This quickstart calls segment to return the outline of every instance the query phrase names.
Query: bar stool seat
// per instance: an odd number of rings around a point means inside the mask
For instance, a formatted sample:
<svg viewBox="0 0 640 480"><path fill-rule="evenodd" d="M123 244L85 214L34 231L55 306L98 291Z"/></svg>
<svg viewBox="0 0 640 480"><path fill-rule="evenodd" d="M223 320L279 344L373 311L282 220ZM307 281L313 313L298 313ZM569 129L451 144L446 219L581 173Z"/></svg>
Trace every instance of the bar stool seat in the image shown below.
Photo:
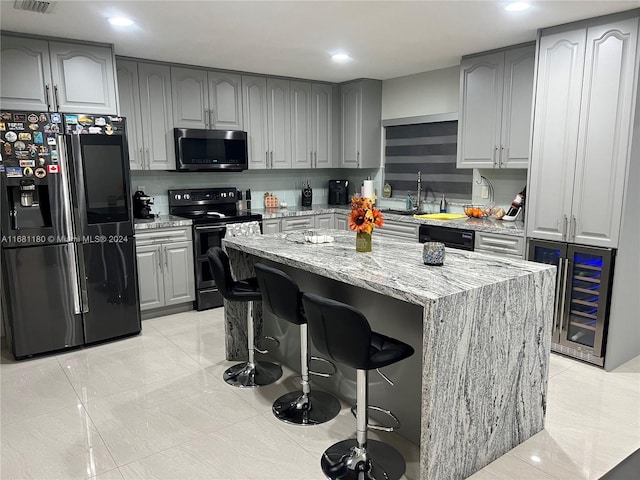
<svg viewBox="0 0 640 480"><path fill-rule="evenodd" d="M287 423L299 425L315 425L323 423L336 417L340 411L341 407L339 400L332 395L323 391L311 390L309 379L309 366L307 321L302 303L302 294L294 280L281 270L257 263L255 267L256 276L262 293L263 305L276 316L295 325L300 325L301 382L302 390L287 393L277 399L272 406L272 410L277 419Z"/></svg>
<svg viewBox="0 0 640 480"><path fill-rule="evenodd" d="M216 285L222 296L228 301L248 302L247 323L248 361L237 364L226 370L223 375L223 379L229 384L236 387L257 387L272 384L282 376L282 370L281 366L271 362L255 361L255 353L253 307L253 302L263 300L256 277L238 281L233 280L228 255L219 247L210 247L207 252L207 256Z"/></svg>
<svg viewBox="0 0 640 480"><path fill-rule="evenodd" d="M367 439L368 428L376 428L392 432L396 427L382 427L368 424L368 408L377 408L368 406L368 370L376 369L396 363L413 355L414 349L409 345L399 340L372 331L366 317L356 309L348 305L310 293L305 293L302 298L313 342L318 349L336 362L357 370L356 427L356 438L344 440L333 445L324 452L321 459L321 467L325 475L331 479L356 480L400 480L406 469L406 464L401 454L387 443ZM397 418L388 412L398 425Z"/></svg>

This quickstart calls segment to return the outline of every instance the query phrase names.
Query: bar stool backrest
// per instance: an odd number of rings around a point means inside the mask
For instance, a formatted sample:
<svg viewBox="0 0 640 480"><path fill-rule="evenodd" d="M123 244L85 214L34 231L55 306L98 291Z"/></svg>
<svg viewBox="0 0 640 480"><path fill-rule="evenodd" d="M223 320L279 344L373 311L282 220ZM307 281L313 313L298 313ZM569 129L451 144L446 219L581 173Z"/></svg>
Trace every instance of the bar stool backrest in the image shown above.
<svg viewBox="0 0 640 480"><path fill-rule="evenodd" d="M294 280L283 271L259 263L255 265L256 275L262 296L263 303L271 313L280 318L294 324L299 325L307 323L301 300L302 294Z"/></svg>
<svg viewBox="0 0 640 480"><path fill-rule="evenodd" d="M229 259L225 252L219 247L212 247L207 250L207 256L216 285L221 295L228 300L232 300L236 297L232 294L232 290L234 283L231 271Z"/></svg>
<svg viewBox="0 0 640 480"><path fill-rule="evenodd" d="M372 332L369 324L365 316L355 308L337 301L306 292L302 298L312 340L317 349L338 363L357 369L369 370L370 352Z"/></svg>

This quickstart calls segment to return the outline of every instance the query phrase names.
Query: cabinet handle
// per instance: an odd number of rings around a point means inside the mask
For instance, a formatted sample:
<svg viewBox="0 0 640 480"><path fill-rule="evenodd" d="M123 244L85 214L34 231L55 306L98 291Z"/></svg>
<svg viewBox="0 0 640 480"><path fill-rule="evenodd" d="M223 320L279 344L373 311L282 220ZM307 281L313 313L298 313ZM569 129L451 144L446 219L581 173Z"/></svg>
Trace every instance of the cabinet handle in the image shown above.
<svg viewBox="0 0 640 480"><path fill-rule="evenodd" d="M269 168L269 153L267 150L265 153L265 168Z"/></svg>
<svg viewBox="0 0 640 480"><path fill-rule="evenodd" d="M211 109L210 108L209 115L210 121L209 119L210 128L214 129L216 128L215 113L215 109Z"/></svg>
<svg viewBox="0 0 640 480"><path fill-rule="evenodd" d="M150 151L148 147L146 149L147 164L147 168L150 169Z"/></svg>
<svg viewBox="0 0 640 480"><path fill-rule="evenodd" d="M270 154L270 168L273 168L273 151L271 151Z"/></svg>
<svg viewBox="0 0 640 480"><path fill-rule="evenodd" d="M567 228L568 222L568 218L566 214L564 216L563 214L562 227L562 239L565 240L566 240Z"/></svg>
<svg viewBox="0 0 640 480"><path fill-rule="evenodd" d="M494 147L493 158L492 158L494 166L494 167L498 167L499 166L498 153L498 147L496 144Z"/></svg>
<svg viewBox="0 0 640 480"><path fill-rule="evenodd" d="M162 248L159 248L158 251L158 260L160 271L164 271L162 263Z"/></svg>
<svg viewBox="0 0 640 480"><path fill-rule="evenodd" d="M310 151L310 164L312 168L313 166L313 151Z"/></svg>
<svg viewBox="0 0 640 480"><path fill-rule="evenodd" d="M317 152L314 152L315 162L315 168L317 168Z"/></svg>
<svg viewBox="0 0 640 480"><path fill-rule="evenodd" d="M569 233L569 237L570 241L575 241L576 228L577 224L575 215L572 215L571 218Z"/></svg>
<svg viewBox="0 0 640 480"><path fill-rule="evenodd" d="M506 150L504 146L501 145L501 148L499 160L499 164L500 168L502 168L504 164L504 158L503 158L506 154Z"/></svg>
<svg viewBox="0 0 640 480"><path fill-rule="evenodd" d="M58 93L58 89L57 85L54 85L54 93L55 111L58 111L59 109L59 102Z"/></svg>
<svg viewBox="0 0 640 480"><path fill-rule="evenodd" d="M45 86L46 96L47 110L50 111L51 111L50 97L50 89L49 84L46 84Z"/></svg>
<svg viewBox="0 0 640 480"><path fill-rule="evenodd" d="M357 155L357 166L359 169L360 161L360 153L358 150Z"/></svg>
<svg viewBox="0 0 640 480"><path fill-rule="evenodd" d="M204 119L205 129L208 129L209 127L209 119L210 119L209 115L209 111L208 109L204 109Z"/></svg>
<svg viewBox="0 0 640 480"><path fill-rule="evenodd" d="M165 265L167 268L167 272L168 270L168 255L166 249L167 248L163 248L163 253Z"/></svg>
<svg viewBox="0 0 640 480"><path fill-rule="evenodd" d="M139 162L138 162L142 170L143 170L145 165L145 161L144 152L142 147L140 147L139 150L140 155L139 160Z"/></svg>

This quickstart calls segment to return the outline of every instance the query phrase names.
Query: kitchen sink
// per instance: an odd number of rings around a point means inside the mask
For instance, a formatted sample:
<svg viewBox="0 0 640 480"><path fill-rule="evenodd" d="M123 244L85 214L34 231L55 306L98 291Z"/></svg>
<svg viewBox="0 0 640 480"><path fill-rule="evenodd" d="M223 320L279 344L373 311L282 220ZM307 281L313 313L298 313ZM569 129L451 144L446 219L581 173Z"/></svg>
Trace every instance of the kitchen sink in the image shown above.
<svg viewBox="0 0 640 480"><path fill-rule="evenodd" d="M413 216L416 212L415 211L411 211L395 209L384 209L386 210L381 210L382 214L387 213L397 215Z"/></svg>

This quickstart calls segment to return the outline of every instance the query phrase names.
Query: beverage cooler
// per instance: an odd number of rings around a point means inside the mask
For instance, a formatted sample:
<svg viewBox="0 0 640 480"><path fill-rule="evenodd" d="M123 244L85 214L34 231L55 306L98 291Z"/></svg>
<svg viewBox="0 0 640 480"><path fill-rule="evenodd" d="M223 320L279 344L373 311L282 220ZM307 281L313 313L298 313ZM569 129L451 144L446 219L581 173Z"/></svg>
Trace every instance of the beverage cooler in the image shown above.
<svg viewBox="0 0 640 480"><path fill-rule="evenodd" d="M552 351L568 355L600 366L604 365L607 326L609 313L610 295L616 250L564 243L535 240L530 240L528 260L536 262L555 265L557 269L556 300L552 338Z"/></svg>

